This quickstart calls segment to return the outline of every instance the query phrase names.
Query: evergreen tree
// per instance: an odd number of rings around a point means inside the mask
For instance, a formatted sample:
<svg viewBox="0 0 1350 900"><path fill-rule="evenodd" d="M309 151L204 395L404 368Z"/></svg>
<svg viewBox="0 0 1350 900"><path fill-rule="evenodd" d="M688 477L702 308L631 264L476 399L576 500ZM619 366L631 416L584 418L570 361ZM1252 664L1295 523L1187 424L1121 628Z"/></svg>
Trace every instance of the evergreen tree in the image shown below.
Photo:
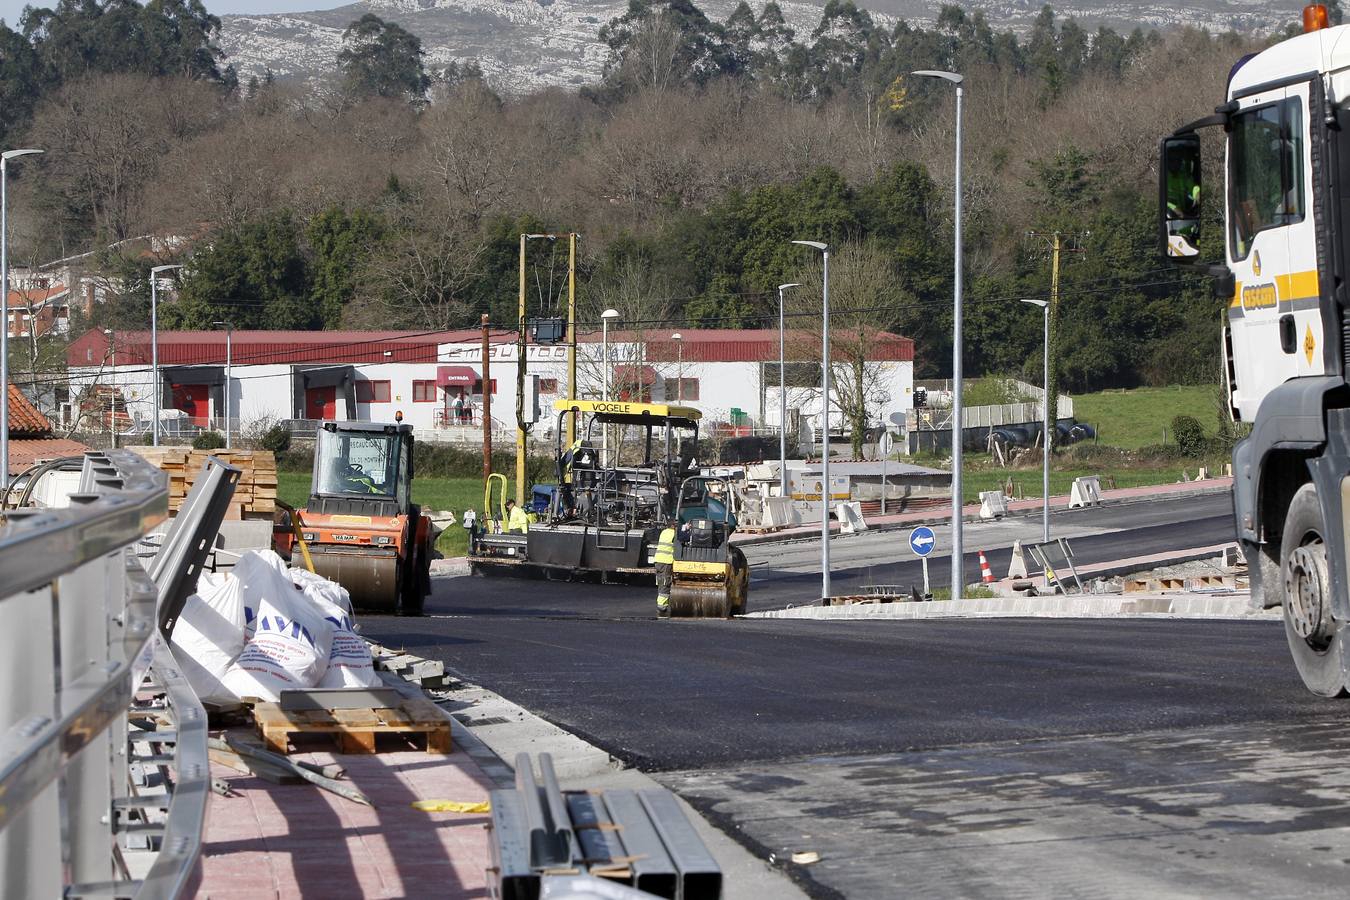
<svg viewBox="0 0 1350 900"><path fill-rule="evenodd" d="M431 82L425 71L423 63L424 52L419 39L396 24L385 21L373 13L368 13L347 26L343 34L344 46L338 56L338 63L347 88L358 96L405 98L414 103L423 103Z"/></svg>

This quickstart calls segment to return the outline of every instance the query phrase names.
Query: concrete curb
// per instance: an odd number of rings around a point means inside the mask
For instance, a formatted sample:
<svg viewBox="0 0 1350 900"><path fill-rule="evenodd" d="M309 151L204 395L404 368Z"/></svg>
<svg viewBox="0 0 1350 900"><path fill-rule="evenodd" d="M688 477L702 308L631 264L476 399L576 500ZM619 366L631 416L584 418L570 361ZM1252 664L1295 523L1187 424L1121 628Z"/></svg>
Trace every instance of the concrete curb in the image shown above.
<svg viewBox="0 0 1350 900"><path fill-rule="evenodd" d="M744 618L804 619L848 621L888 619L994 618L1171 618L1280 621L1280 610L1251 610L1247 592L1210 595L1190 593L1165 594L1085 595L975 599L926 603L905 602L828 607L810 606L748 613Z"/></svg>
<svg viewBox="0 0 1350 900"><path fill-rule="evenodd" d="M1231 491L1231 479L1225 479L1219 484L1206 484L1202 487L1178 490L1161 490L1153 494L1119 498L1104 498L1102 506L1114 506L1162 500L1183 499ZM733 537L732 543L737 546L817 540L819 533L785 532L754 535L747 534ZM951 521L950 514L920 517L894 522L869 523L868 529L860 534L911 529L919 525L945 525ZM1005 518L1021 518L1040 515L1042 507L1038 504L1033 508L1021 508L1011 509ZM1052 497L1051 512L1067 510L1068 496ZM965 513L962 521L976 523L984 521L977 514ZM842 536L838 523L831 522L831 535Z"/></svg>

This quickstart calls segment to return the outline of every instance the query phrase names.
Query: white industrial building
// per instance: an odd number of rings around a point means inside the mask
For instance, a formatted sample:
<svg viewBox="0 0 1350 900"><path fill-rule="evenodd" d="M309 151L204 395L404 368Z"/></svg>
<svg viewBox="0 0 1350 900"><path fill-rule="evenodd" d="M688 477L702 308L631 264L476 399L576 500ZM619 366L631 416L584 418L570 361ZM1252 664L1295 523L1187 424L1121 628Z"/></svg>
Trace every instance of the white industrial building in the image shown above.
<svg viewBox="0 0 1350 900"><path fill-rule="evenodd" d="M224 331L159 333L162 418L169 430L222 429L227 412L235 434L266 421L358 420L393 421L397 412L426 439L476 441L481 431L483 353L481 332L305 332L239 331L228 337ZM776 430L780 422L779 339L777 330L612 331L608 342L611 397L681 403L702 409L706 420L747 435L757 428ZM113 396L138 431L147 431L153 412L150 333L90 331L69 345L70 397ZM871 346L866 388L875 424L896 428L912 405L914 341L880 332ZM819 412L818 337L789 332L786 339L787 406L813 428ZM490 335L488 355L492 419L503 432L515 428L519 346L513 333ZM567 396L567 344L526 343L527 376L537 376L541 419L536 432L552 433L552 401ZM599 398L604 391L603 337L597 333L578 337L578 396ZM832 414L833 428L843 423L837 409Z"/></svg>

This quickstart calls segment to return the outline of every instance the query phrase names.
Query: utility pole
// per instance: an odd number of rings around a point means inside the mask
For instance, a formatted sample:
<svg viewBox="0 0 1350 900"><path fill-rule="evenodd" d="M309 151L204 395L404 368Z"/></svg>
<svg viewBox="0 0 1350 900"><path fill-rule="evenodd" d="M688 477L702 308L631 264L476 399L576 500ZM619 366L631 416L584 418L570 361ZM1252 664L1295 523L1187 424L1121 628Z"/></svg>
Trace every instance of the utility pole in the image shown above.
<svg viewBox="0 0 1350 900"><path fill-rule="evenodd" d="M572 231L569 236L568 303L568 400L575 400L578 395L577 370L577 354L578 346L576 324L576 257L578 234ZM568 449L574 443L576 435L576 414L567 415L566 436Z"/></svg>
<svg viewBox="0 0 1350 900"><path fill-rule="evenodd" d="M483 444L483 479L486 486L492 471L492 436L490 359L489 318L488 314L482 314L481 319L482 339L481 362ZM488 520L488 511L484 510L484 522Z"/></svg>
<svg viewBox="0 0 1350 900"><path fill-rule="evenodd" d="M516 506L523 508L525 496L526 460L526 442L527 436L524 420L524 397L527 367L526 320L526 245L528 236L521 233L519 249L519 284L516 413L517 423L516 446Z"/></svg>
<svg viewBox="0 0 1350 900"><path fill-rule="evenodd" d="M1086 249L1079 243L1090 236L1091 231L1075 232L1062 232L1058 230L1051 232L1028 232L1028 237L1043 243L1051 261L1051 286L1048 313L1048 351L1050 359L1048 377L1045 387L1047 394L1046 399L1051 432L1055 431L1058 418L1057 402L1059 385L1057 343L1059 315L1058 311L1062 262L1064 254L1086 254ZM1046 434L1045 451L1049 451L1051 434Z"/></svg>

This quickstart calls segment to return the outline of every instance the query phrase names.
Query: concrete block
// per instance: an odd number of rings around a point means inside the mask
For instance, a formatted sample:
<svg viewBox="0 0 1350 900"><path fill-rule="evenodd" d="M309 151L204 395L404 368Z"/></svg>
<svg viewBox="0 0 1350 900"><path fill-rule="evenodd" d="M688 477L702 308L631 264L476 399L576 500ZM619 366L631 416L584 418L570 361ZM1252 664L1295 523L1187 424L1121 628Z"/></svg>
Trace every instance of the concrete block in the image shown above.
<svg viewBox="0 0 1350 900"><path fill-rule="evenodd" d="M979 492L979 496L981 503L980 515L982 519L988 520L1002 518L1008 514L1007 499L1001 490Z"/></svg>
<svg viewBox="0 0 1350 900"><path fill-rule="evenodd" d="M1099 506L1102 502L1100 494L1100 484L1098 476L1082 476L1073 481L1071 488L1069 508L1075 508L1087 506Z"/></svg>

